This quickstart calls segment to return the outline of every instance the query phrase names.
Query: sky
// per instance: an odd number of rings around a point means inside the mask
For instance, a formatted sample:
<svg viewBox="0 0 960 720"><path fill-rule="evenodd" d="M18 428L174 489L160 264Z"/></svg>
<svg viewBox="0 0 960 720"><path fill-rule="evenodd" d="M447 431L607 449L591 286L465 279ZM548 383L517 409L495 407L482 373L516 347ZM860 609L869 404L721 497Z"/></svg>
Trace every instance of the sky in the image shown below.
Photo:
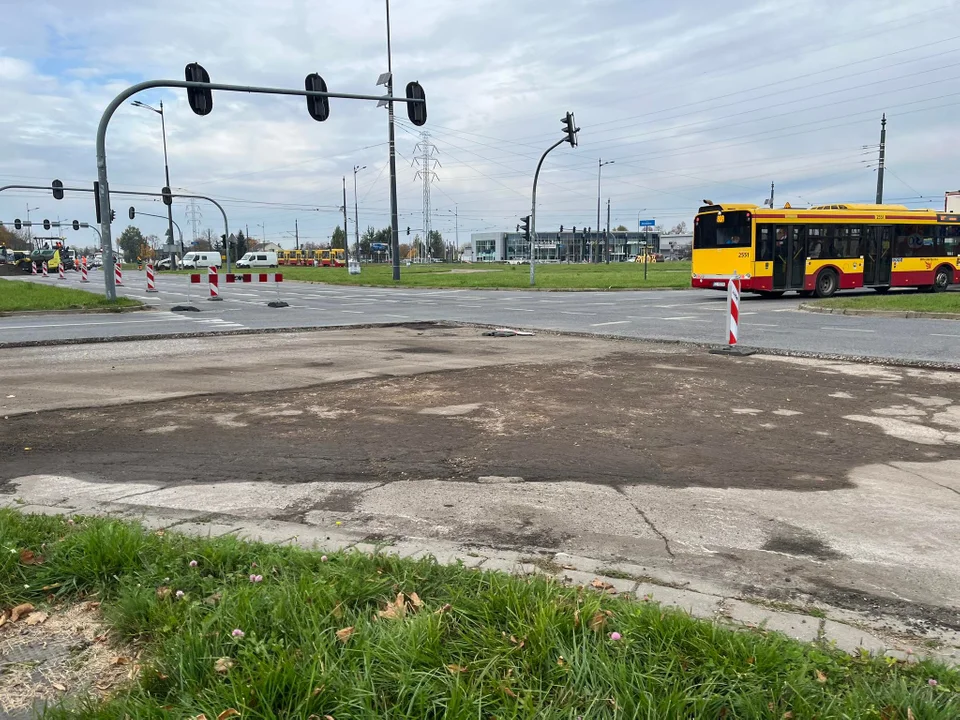
<svg viewBox="0 0 960 720"><path fill-rule="evenodd" d="M888 118L884 200L914 207L942 207L944 191L960 189L960 86L960 0L741 1L533 0L393 0L391 8L393 63L398 95L414 79L426 90L428 122L417 129L397 104L397 164L401 243L423 229L423 184L416 161L424 130L434 148L431 226L464 245L472 233L512 229L530 210L532 178L540 155L562 136L561 117L572 110L580 128L578 148L560 145L544 161L538 189L537 230L597 226L599 162L604 225L608 200L612 226L637 227L638 219L654 219L665 228L691 220L702 201L764 203L773 181L777 206L874 201L881 114ZM185 64L199 61L214 82L300 89L308 73L321 74L331 91L377 95L377 77L387 69L384 0L171 0L147 5L106 0L0 0L0 184L48 184L56 177L70 187L91 187L96 177L95 135L104 108L126 87L147 80L182 80ZM213 112L201 118L190 110L184 90L152 89L135 96L154 107L164 104L171 183L179 192L209 195L225 206L231 228L293 248L295 238L324 244L342 219L344 177L352 238L355 197L361 229L389 226L387 111L368 101L332 99L325 123L310 118L304 98L215 92ZM111 189L156 192L165 184L160 116L127 103L114 114L107 133L107 160ZM0 222L20 218L95 221L91 195L74 193L57 202L49 191L0 191ZM115 198L114 237L128 224L127 208L134 204L143 233L163 235L165 209L156 200ZM222 233L222 220L214 205L200 200L196 230ZM195 231L188 205L178 200L173 215L188 243ZM92 231L68 232L70 244L93 244Z"/></svg>

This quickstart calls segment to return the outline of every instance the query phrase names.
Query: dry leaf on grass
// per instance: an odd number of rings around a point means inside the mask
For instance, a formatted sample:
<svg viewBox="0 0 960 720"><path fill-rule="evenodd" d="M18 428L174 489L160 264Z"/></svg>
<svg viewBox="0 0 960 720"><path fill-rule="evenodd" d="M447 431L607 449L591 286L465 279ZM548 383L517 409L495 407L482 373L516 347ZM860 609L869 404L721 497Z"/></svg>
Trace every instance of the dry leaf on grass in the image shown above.
<svg viewBox="0 0 960 720"><path fill-rule="evenodd" d="M907 720L916 720L912 708L908 707L907 712Z"/></svg>
<svg viewBox="0 0 960 720"><path fill-rule="evenodd" d="M446 603L439 609L434 612L435 615L442 615L451 610L453 605Z"/></svg>
<svg viewBox="0 0 960 720"><path fill-rule="evenodd" d="M222 597L221 593L217 592L204 599L204 603L211 606L215 606L218 602L219 603Z"/></svg>
<svg viewBox="0 0 960 720"><path fill-rule="evenodd" d="M617 592L614 586L611 584L603 581L598 578L596 578L591 582L591 586L596 589L614 593L615 594Z"/></svg>
<svg viewBox="0 0 960 720"><path fill-rule="evenodd" d="M52 687L61 692L66 692L67 688L65 685L58 683L51 683Z"/></svg>
<svg viewBox="0 0 960 720"><path fill-rule="evenodd" d="M24 549L19 553L20 562L25 565L38 565L44 562L43 556L35 554L34 552L28 549Z"/></svg>
<svg viewBox="0 0 960 720"><path fill-rule="evenodd" d="M214 662L214 671L219 674L226 674L235 665L232 659L228 657L221 657Z"/></svg>
<svg viewBox="0 0 960 720"><path fill-rule="evenodd" d="M162 600L168 598L171 594L171 589L167 586L159 586L156 591L157 598Z"/></svg>
<svg viewBox="0 0 960 720"><path fill-rule="evenodd" d="M336 632L336 636L339 641L345 644L355 631L355 627L351 626L342 629Z"/></svg>
<svg viewBox="0 0 960 720"><path fill-rule="evenodd" d="M34 606L29 603L24 603L14 607L11 611L10 622L17 622L20 618L25 617L35 610Z"/></svg>
<svg viewBox="0 0 960 720"><path fill-rule="evenodd" d="M820 670L816 670L816 677L818 682L822 683L826 683L827 681L827 676Z"/></svg>
<svg viewBox="0 0 960 720"><path fill-rule="evenodd" d="M220 713L217 717L217 720L226 720L233 717L240 717L241 713L234 708L229 708Z"/></svg>
<svg viewBox="0 0 960 720"><path fill-rule="evenodd" d="M197 716L192 720L207 720L207 718L205 714L201 714Z"/></svg>
<svg viewBox="0 0 960 720"><path fill-rule="evenodd" d="M40 624L46 621L49 617L47 613L38 611L30 614L25 621L26 625L32 626Z"/></svg>
<svg viewBox="0 0 960 720"><path fill-rule="evenodd" d="M397 594L396 601L388 603L385 609L378 612L378 617L389 619L400 619L404 617L406 613L406 606L403 592Z"/></svg>
<svg viewBox="0 0 960 720"><path fill-rule="evenodd" d="M505 694L512 698L517 698L517 697L516 693L512 691L509 687L505 686L502 687L502 688Z"/></svg>
<svg viewBox="0 0 960 720"><path fill-rule="evenodd" d="M602 631L606 624L608 616L603 611L598 611L591 619L588 626L592 631L597 632Z"/></svg>
<svg viewBox="0 0 960 720"><path fill-rule="evenodd" d="M10 615L8 611L4 610L0 615L0 627L4 626L9 621Z"/></svg>
<svg viewBox="0 0 960 720"><path fill-rule="evenodd" d="M419 596L415 591L410 594L410 602L414 610L414 611L421 610L423 603Z"/></svg>
<svg viewBox="0 0 960 720"><path fill-rule="evenodd" d="M125 665L131 663L131 658L124 656L119 656L112 659L111 664L114 665Z"/></svg>
<svg viewBox="0 0 960 720"><path fill-rule="evenodd" d="M463 673L467 672L467 667L455 664L451 664L446 666L449 671L453 674Z"/></svg>

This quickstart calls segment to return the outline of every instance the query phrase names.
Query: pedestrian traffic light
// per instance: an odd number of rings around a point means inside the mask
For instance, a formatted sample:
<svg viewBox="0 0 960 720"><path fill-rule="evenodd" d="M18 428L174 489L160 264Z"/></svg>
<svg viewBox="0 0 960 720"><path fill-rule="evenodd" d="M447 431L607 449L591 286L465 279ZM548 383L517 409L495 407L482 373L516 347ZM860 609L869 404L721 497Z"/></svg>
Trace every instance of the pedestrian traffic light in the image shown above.
<svg viewBox="0 0 960 720"><path fill-rule="evenodd" d="M530 216L525 216L520 218L521 222L520 223L519 228L522 229L524 239L529 241L530 237Z"/></svg>
<svg viewBox="0 0 960 720"><path fill-rule="evenodd" d="M128 210L128 216L130 220L136 219L135 218L136 214L135 207L131 206L130 206Z"/></svg>
<svg viewBox="0 0 960 720"><path fill-rule="evenodd" d="M22 222L18 217L14 222L14 226L16 230L21 230L23 226Z"/></svg>
<svg viewBox="0 0 960 720"><path fill-rule="evenodd" d="M407 107L408 117L411 123L417 126L422 126L426 123L427 115L424 90L418 82L409 82L406 87Z"/></svg>
<svg viewBox="0 0 960 720"><path fill-rule="evenodd" d="M172 192L170 188L165 186L161 189L162 199L163 203L168 206L172 205Z"/></svg>
<svg viewBox="0 0 960 720"><path fill-rule="evenodd" d="M312 118L318 121L325 121L329 116L329 98L325 96L306 96L308 112ZM313 92L327 92L327 85L321 76L315 72L305 77L305 90Z"/></svg>
<svg viewBox="0 0 960 720"><path fill-rule="evenodd" d="M62 200L64 197L63 184L60 180L56 179L52 181L52 191L54 199L58 200Z"/></svg>
<svg viewBox="0 0 960 720"><path fill-rule="evenodd" d="M51 228L51 224L49 220L44 218L43 222L43 226L44 230L50 230Z"/></svg>
<svg viewBox="0 0 960 720"><path fill-rule="evenodd" d="M110 221L111 223L115 220L116 216L116 211L112 209L111 208L110 215Z"/></svg>
<svg viewBox="0 0 960 720"><path fill-rule="evenodd" d="M78 220L74 220L72 223L72 228L77 232L80 228L80 224Z"/></svg>
<svg viewBox="0 0 960 720"><path fill-rule="evenodd" d="M188 102L192 110L197 114L203 116L209 114L212 110L213 105L212 92L209 88L187 88ZM187 82L210 83L210 77L208 73L202 66L197 63L190 63L185 68L185 78Z"/></svg>
<svg viewBox="0 0 960 720"><path fill-rule="evenodd" d="M573 113L567 111L566 116L560 120L564 125L564 130L567 136L566 141L573 147L577 147L577 133L580 129L575 127L575 118Z"/></svg>

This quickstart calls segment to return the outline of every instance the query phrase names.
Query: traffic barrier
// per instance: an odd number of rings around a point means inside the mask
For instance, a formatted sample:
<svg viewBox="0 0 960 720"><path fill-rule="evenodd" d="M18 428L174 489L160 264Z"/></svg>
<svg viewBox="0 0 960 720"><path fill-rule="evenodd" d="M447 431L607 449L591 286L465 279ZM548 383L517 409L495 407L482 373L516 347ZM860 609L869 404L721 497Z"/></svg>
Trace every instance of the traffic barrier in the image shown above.
<svg viewBox="0 0 960 720"><path fill-rule="evenodd" d="M122 277L122 271L120 262L115 262L115 286L123 286Z"/></svg>
<svg viewBox="0 0 960 720"><path fill-rule="evenodd" d="M58 266L58 279L63 280L67 279L66 278L64 271L64 267L62 261Z"/></svg>
<svg viewBox="0 0 960 720"><path fill-rule="evenodd" d="M269 282L274 282L279 283L283 281L283 275L279 273L269 274L271 273L260 273L256 274L250 273L228 273L224 275L227 284L238 283L247 283L258 282L262 283Z"/></svg>
<svg viewBox="0 0 960 720"><path fill-rule="evenodd" d="M81 278L80 283L89 283L88 276L87 258L83 257L81 269Z"/></svg>
<svg viewBox="0 0 960 720"><path fill-rule="evenodd" d="M216 266L212 265L208 267L208 279L210 295L208 299L212 301L219 301L223 299L219 296L218 277L218 271Z"/></svg>
<svg viewBox="0 0 960 720"><path fill-rule="evenodd" d="M37 265L35 262L31 261L31 274L34 276L38 275L37 270Z"/></svg>
<svg viewBox="0 0 960 720"><path fill-rule="evenodd" d="M154 267L152 263L147 263L146 268L146 281L147 285L146 292L157 292L155 284Z"/></svg>
<svg viewBox="0 0 960 720"><path fill-rule="evenodd" d="M733 277L727 282L727 324L728 346L732 348L737 345L739 337L739 324L741 289L741 282L739 276L735 273Z"/></svg>
<svg viewBox="0 0 960 720"><path fill-rule="evenodd" d="M43 278L47 278L48 276L48 265L47 261L44 261L42 265L42 274Z"/></svg>

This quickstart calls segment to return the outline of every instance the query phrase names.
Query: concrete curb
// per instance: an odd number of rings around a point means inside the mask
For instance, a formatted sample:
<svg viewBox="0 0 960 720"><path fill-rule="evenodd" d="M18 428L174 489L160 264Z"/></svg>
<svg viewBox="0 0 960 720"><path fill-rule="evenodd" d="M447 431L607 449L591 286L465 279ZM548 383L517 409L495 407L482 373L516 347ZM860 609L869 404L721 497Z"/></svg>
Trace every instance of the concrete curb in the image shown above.
<svg viewBox="0 0 960 720"><path fill-rule="evenodd" d="M571 288L517 287L460 287L420 285L411 286L401 285L347 284L325 282L321 280L289 280L293 282L322 285L328 287L348 287L383 288L403 290L418 289L428 290L473 291L509 291L532 292L636 292L663 291L688 291L696 289L688 286L676 287L643 287Z"/></svg>
<svg viewBox="0 0 960 720"><path fill-rule="evenodd" d="M433 557L441 564L463 563L467 568L520 575L538 575L551 578L560 584L650 602L735 629L780 633L805 643L815 643L857 654L865 652L911 662L926 658L960 667L960 646L950 645L936 651L926 647L915 652L913 648L924 643L924 638L891 635L872 626L868 619L846 610L820 605L805 613L805 608L788 606L773 608L760 599L726 596L715 587L693 577L654 578L647 575L646 568L625 563L604 563L594 559L549 551L524 553L423 538L409 538L391 545L367 543L364 538L339 528L329 530L316 526L283 521L245 519L234 516L168 508L146 509L114 501L83 508L17 504L13 498L0 498L0 504L25 514L56 515L89 515L139 521L148 531L168 530L194 536L211 537L232 534L247 540L296 546L329 552L350 551L413 558Z"/></svg>
<svg viewBox="0 0 960 720"><path fill-rule="evenodd" d="M798 308L803 311L822 314L880 317L885 318L919 318L960 320L960 313L946 313L915 311L894 311L863 309L839 308L825 307L807 303L801 303Z"/></svg>

